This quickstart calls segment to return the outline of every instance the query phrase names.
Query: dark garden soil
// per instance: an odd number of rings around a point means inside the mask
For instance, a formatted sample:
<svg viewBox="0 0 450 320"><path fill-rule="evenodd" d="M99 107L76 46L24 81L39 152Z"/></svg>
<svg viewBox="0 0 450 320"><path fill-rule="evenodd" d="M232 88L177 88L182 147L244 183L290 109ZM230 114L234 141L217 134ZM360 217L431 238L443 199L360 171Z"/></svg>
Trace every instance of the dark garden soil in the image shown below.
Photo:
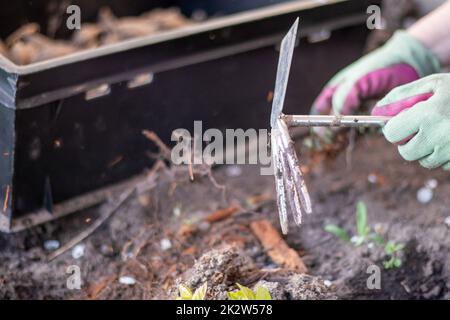
<svg viewBox="0 0 450 320"><path fill-rule="evenodd" d="M49 262L47 258L51 252L43 247L47 240L57 240L62 246L94 222L99 213L95 208L13 235L0 234L0 298L41 299L173 299L178 283L184 283L194 288L208 281L208 298L226 298L226 291L235 290L236 282L252 287L258 283L267 287L275 299L450 299L450 228L443 222L450 214L450 174L441 170L430 171L403 161L394 147L378 136L364 136L358 140L352 152L343 152L333 159L302 158L315 213L305 218L301 228L291 225L289 234L283 238L293 251L277 257L276 249L263 246L253 225L263 221L279 230L272 176L260 176L258 166L223 166L213 171L214 178L227 189L218 188L206 174L196 176L194 182L190 182L186 170L161 170L149 176L149 191L131 197L90 236L75 247L81 257L73 258L73 248ZM356 247L324 231L324 226L330 222L355 234L355 206L359 200L367 205L369 225L387 239L406 245L399 256L403 262L401 268L385 270L382 263L386 258L381 247L368 243ZM430 179L436 179L438 183L431 201L423 205L417 199L416 193ZM80 290L67 289L67 268L72 265L80 266L82 285ZM375 263L381 269L381 289L367 289L367 268ZM307 266L307 276L290 261L292 256ZM268 233L267 237L275 237L274 243L285 245L277 239L278 233Z"/></svg>

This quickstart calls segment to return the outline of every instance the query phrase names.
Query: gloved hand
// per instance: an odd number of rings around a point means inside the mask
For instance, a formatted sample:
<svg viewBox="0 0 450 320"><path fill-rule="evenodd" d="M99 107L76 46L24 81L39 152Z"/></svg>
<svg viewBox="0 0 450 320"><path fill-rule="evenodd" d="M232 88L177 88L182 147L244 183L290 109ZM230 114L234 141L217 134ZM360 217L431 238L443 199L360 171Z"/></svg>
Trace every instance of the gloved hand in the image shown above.
<svg viewBox="0 0 450 320"><path fill-rule="evenodd" d="M341 71L330 80L316 100L311 111L312 114L352 114L364 100L382 97L395 87L411 82L428 75L439 72L440 64L436 56L417 40L403 31L398 31L385 45L360 59Z"/></svg>
<svg viewBox="0 0 450 320"><path fill-rule="evenodd" d="M442 166L446 170L450 170L450 73L445 74L435 74L395 89L379 102L372 111L372 115L395 116L383 127L383 132L388 142L401 144L398 149L403 158L408 161L419 160L420 164L427 168L436 168Z"/></svg>

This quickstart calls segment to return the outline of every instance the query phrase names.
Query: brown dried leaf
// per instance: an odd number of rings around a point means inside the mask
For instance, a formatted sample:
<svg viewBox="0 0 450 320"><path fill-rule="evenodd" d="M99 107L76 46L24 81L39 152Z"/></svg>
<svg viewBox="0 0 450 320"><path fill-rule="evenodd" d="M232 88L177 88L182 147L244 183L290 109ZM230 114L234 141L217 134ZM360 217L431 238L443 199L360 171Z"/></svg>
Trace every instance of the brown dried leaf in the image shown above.
<svg viewBox="0 0 450 320"><path fill-rule="evenodd" d="M251 230L259 240L269 256L273 261L287 269L296 271L302 273L307 273L308 270L297 252L288 246L279 233L273 226L270 221L264 219L255 221L250 224Z"/></svg>

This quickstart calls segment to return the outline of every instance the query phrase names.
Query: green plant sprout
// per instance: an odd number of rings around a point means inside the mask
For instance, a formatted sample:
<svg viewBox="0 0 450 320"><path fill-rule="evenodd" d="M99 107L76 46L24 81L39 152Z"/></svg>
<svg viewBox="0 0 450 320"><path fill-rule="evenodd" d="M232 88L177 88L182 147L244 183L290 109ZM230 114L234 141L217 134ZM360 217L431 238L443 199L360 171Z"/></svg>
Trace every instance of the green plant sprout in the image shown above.
<svg viewBox="0 0 450 320"><path fill-rule="evenodd" d="M364 243L368 238L370 232L370 228L367 223L367 210L366 206L363 202L359 201L357 204L356 209L356 224L358 237L355 244L358 246Z"/></svg>
<svg viewBox="0 0 450 320"><path fill-rule="evenodd" d="M398 258L398 253L402 250L404 249L404 245L400 243L396 243L392 241L390 241L385 245L384 249L385 253L391 257L387 260L383 262L385 269L399 268L402 264L402 262L400 258Z"/></svg>
<svg viewBox="0 0 450 320"><path fill-rule="evenodd" d="M345 242L352 242L355 246L359 246L366 242L371 241L380 246L383 246L386 254L389 255L389 260L383 262L383 264L386 269L399 268L402 263L401 259L398 257L398 253L404 248L404 244L398 244L391 241L387 242L381 235L371 231L369 224L368 226L367 208L363 201L358 201L356 208L356 229L357 235L351 237L347 231L340 227L333 224L329 224L325 226L324 230L332 234Z"/></svg>
<svg viewBox="0 0 450 320"><path fill-rule="evenodd" d="M350 242L350 237L348 233L343 229L337 226L332 224L327 224L324 229L328 232L334 235L343 241L348 242Z"/></svg>
<svg viewBox="0 0 450 320"><path fill-rule="evenodd" d="M367 222L367 209L365 204L361 201L357 203L356 210L356 228L357 234L354 238L353 236L354 242L348 233L348 232L338 226L331 224L325 225L325 231L329 232L345 242L353 242L357 246L361 245L368 240L373 240L378 243L380 236L375 234L370 234L371 230Z"/></svg>
<svg viewBox="0 0 450 320"><path fill-rule="evenodd" d="M205 300L205 298L207 290L207 282L205 282L205 283L194 291L194 294L192 291L189 287L183 284L180 285L178 289L179 289L179 294L176 300Z"/></svg>
<svg viewBox="0 0 450 320"><path fill-rule="evenodd" d="M239 284L240 283L236 283L237 287L238 285L239 290L234 292L229 292L227 293L229 300L272 300L270 293L266 288L262 286L258 286L254 291L249 288Z"/></svg>

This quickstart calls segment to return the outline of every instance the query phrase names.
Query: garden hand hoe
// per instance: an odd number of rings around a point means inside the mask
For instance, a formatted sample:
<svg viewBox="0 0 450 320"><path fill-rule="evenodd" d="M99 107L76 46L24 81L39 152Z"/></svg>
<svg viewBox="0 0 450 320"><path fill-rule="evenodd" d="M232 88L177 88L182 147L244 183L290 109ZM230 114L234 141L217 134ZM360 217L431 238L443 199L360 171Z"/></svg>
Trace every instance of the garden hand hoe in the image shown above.
<svg viewBox="0 0 450 320"><path fill-rule="evenodd" d="M288 214L291 213L296 224L300 226L302 217L302 211L305 211L309 215L312 211L311 201L300 169L300 165L296 154L294 144L289 135L288 127L299 126L312 127L316 126L337 127L383 126L391 117L373 116L349 116L331 115L327 116L315 115L286 115L282 113L288 81L292 58L296 41L299 18L298 17L294 24L281 42L275 88L270 121L271 127L271 142L272 162L274 169L277 197L277 202L281 227L283 234L287 234L288 230Z"/></svg>

